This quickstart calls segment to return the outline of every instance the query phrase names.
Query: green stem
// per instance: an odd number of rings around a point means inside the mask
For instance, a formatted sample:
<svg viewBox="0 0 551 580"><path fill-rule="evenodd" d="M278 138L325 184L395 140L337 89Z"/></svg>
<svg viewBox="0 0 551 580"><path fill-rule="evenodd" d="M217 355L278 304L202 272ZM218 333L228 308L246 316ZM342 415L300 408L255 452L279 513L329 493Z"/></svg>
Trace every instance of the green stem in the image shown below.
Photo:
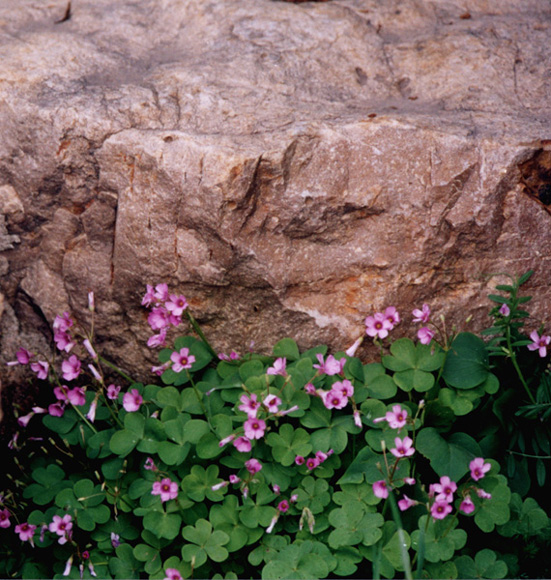
<svg viewBox="0 0 551 580"><path fill-rule="evenodd" d="M98 355L98 360L105 364L113 370L115 371L126 380L132 384L136 382L129 376L125 373L118 367L109 361Z"/></svg>
<svg viewBox="0 0 551 580"><path fill-rule="evenodd" d="M396 524L400 548L402 562L404 569L404 573L406 580L413 580L411 568L411 563L405 539L405 535L399 510L395 499L393 490L389 490L388 498L394 520Z"/></svg>
<svg viewBox="0 0 551 580"><path fill-rule="evenodd" d="M186 315L191 325L195 331L199 336L212 355L216 358L218 356L216 352L210 344L197 322L191 313L186 308Z"/></svg>
<svg viewBox="0 0 551 580"><path fill-rule="evenodd" d="M508 325L506 328L506 334L507 346L509 354L511 358L512 363L523 386L531 402L535 405L536 401L529 388L524 378L517 361L511 342L510 328Z"/></svg>
<svg viewBox="0 0 551 580"><path fill-rule="evenodd" d="M93 425L85 416L76 405L72 405L72 407L77 413L80 417L88 426L94 433L98 432L96 428Z"/></svg>

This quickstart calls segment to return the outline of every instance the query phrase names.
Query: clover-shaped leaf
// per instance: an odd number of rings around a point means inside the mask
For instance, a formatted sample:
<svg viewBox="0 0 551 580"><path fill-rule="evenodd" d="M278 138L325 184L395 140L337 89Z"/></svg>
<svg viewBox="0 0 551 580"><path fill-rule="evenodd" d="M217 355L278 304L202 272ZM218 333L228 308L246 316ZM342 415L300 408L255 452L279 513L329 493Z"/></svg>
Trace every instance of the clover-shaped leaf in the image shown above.
<svg viewBox="0 0 551 580"><path fill-rule="evenodd" d="M181 485L183 491L187 494L189 498L196 502L203 502L206 496L210 501L221 501L225 492L225 488L215 491L212 490L212 486L218 483L218 475L219 469L217 465L210 465L205 469L199 465L193 465L191 469L191 473L184 478Z"/></svg>
<svg viewBox="0 0 551 580"><path fill-rule="evenodd" d="M199 519L194 526L186 526L182 531L182 535L190 544L184 545L182 549L182 558L186 561L191 562L194 558L195 567L199 567L209 559L219 563L227 559L228 551L224 546L229 543L230 539L226 533L220 530L213 530L211 523L204 519Z"/></svg>
<svg viewBox="0 0 551 580"><path fill-rule="evenodd" d="M462 478L469 470L468 465L471 460L482 455L479 445L474 439L465 433L454 433L445 439L440 435L436 429L430 427L422 429L418 434L416 441L416 449L423 455L429 459L431 466L439 476L448 475L454 482Z"/></svg>
<svg viewBox="0 0 551 580"><path fill-rule="evenodd" d="M482 339L471 333L464 332L458 334L455 338L452 343L446 359L442 375L443 378L447 384L458 389L471 389L483 383L487 380L489 373L489 357L486 345Z"/></svg>
<svg viewBox="0 0 551 580"><path fill-rule="evenodd" d="M329 515L329 522L335 529L330 534L328 540L330 546L335 549L340 547L356 545L362 543L365 545L373 545L381 538L384 519L380 513L366 513L367 507L363 509L358 509L356 505L346 504L344 507L332 510Z"/></svg>
<svg viewBox="0 0 551 580"><path fill-rule="evenodd" d="M233 552L240 549L247 544L249 537L249 530L240 522L239 517L240 506L237 497L233 495L228 495L224 500L223 504L216 504L211 507L209 520L216 530L220 530L226 533L230 539L226 547L229 552Z"/></svg>
<svg viewBox="0 0 551 580"><path fill-rule="evenodd" d="M482 482L485 491L491 494L491 499L484 499L474 515L475 522L480 529L485 532L489 532L493 531L495 526L504 524L508 522L510 517L510 513L509 504L511 496L511 492L507 484L507 480L504 475L497 474L495 475L487 475Z"/></svg>
<svg viewBox="0 0 551 580"><path fill-rule="evenodd" d="M500 579L507 577L508 568L506 563L502 560L498 560L495 552L489 549L485 549L478 552L475 556L474 560L470 557L466 555L461 556L455 559L454 562L460 578Z"/></svg>
<svg viewBox="0 0 551 580"><path fill-rule="evenodd" d="M298 498L297 503L297 508L301 510L305 507L308 507L313 514L318 514L323 512L325 507L331 502L331 495L329 492L329 485L324 479L315 479L310 476L306 476L303 480L300 487L297 491Z"/></svg>
<svg viewBox="0 0 551 580"><path fill-rule="evenodd" d="M38 467L32 471L32 477L36 482L29 485L23 490L23 497L28 498L32 498L37 505L46 505L51 502L54 497L63 489L72 487L72 482L65 480L65 473L57 464L51 464L46 467Z"/></svg>
<svg viewBox="0 0 551 580"><path fill-rule="evenodd" d="M451 520L449 518L435 521L432 517L427 525L427 520L428 516L424 515L419 518L419 529L414 531L411 536L413 550L419 551L420 528L425 527L424 546L425 544L425 557L428 562L433 562L446 561L451 559L455 551L460 549L465 545L467 538L467 533L461 529L455 529L458 523L457 519Z"/></svg>
<svg viewBox="0 0 551 580"><path fill-rule="evenodd" d="M145 516L143 520L143 525L145 529L150 531L160 538L165 538L169 540L172 540L177 537L180 531L182 520L181 516L176 513L165 513L164 511L150 510Z"/></svg>
<svg viewBox="0 0 551 580"><path fill-rule="evenodd" d="M270 432L266 438L266 442L272 449L273 458L284 466L289 466L293 464L294 460L297 455L306 456L311 452L312 448L308 432L303 429L299 428L295 430L290 424L286 423L281 426L278 433Z"/></svg>
<svg viewBox="0 0 551 580"><path fill-rule="evenodd" d="M111 438L109 445L112 452L120 457L124 457L130 453L135 448L139 441L143 438L145 429L145 417L139 413L126 413L124 420L124 429L115 432Z"/></svg>
<svg viewBox="0 0 551 580"><path fill-rule="evenodd" d="M329 567L325 560L313 552L313 542L306 541L298 545L295 543L284 548L271 560L265 565L262 571L262 580L277 580L286 578L305 579L318 579L327 577L329 573Z"/></svg>

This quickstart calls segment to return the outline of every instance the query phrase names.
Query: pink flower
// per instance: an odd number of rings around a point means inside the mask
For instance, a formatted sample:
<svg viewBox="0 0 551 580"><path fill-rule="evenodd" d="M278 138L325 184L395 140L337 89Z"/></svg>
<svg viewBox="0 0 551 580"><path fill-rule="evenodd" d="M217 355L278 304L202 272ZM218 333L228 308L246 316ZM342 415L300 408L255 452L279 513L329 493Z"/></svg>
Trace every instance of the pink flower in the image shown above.
<svg viewBox="0 0 551 580"><path fill-rule="evenodd" d="M280 375L285 376L287 375L286 368L286 358L280 358L275 359L273 366L268 368L266 372L269 375Z"/></svg>
<svg viewBox="0 0 551 580"><path fill-rule="evenodd" d="M298 494L292 494L290 498L290 502L292 503L296 503L298 500Z"/></svg>
<svg viewBox="0 0 551 580"><path fill-rule="evenodd" d="M498 311L502 316L507 317L510 315L510 309L508 305L504 303L499 309Z"/></svg>
<svg viewBox="0 0 551 580"><path fill-rule="evenodd" d="M308 383L304 386L304 390L305 390L307 394L312 395L317 395L317 392L315 387L312 383Z"/></svg>
<svg viewBox="0 0 551 580"><path fill-rule="evenodd" d="M154 307L148 316L148 323L152 330L162 330L170 325L169 313L163 306L157 306L159 307Z"/></svg>
<svg viewBox="0 0 551 580"><path fill-rule="evenodd" d="M386 481L382 480L380 480L373 483L373 491L375 496L382 499L386 499L388 497L389 493L389 492Z"/></svg>
<svg viewBox="0 0 551 580"><path fill-rule="evenodd" d="M72 389L67 391L67 399L72 405L76 406L80 406L84 405L86 401L85 396L85 391L83 387L75 387Z"/></svg>
<svg viewBox="0 0 551 580"><path fill-rule="evenodd" d="M183 580L183 578L181 574L178 569L174 568L167 568L165 571L165 576L164 580Z"/></svg>
<svg viewBox="0 0 551 580"><path fill-rule="evenodd" d="M412 446L413 445L413 441L410 437L406 436L402 441L399 437L395 438L395 443L396 447L389 450L396 458L406 457L410 456L414 454L415 450Z"/></svg>
<svg viewBox="0 0 551 580"><path fill-rule="evenodd" d="M431 514L434 519L444 519L447 515L451 513L452 509L453 509L451 504L447 502L436 500L432 505L430 509Z"/></svg>
<svg viewBox="0 0 551 580"><path fill-rule="evenodd" d="M212 491L217 491L229 485L229 481L223 481L219 483L212 486L211 487Z"/></svg>
<svg viewBox="0 0 551 580"><path fill-rule="evenodd" d="M246 413L249 418L256 418L261 402L257 400L257 395L253 393L249 398L246 394L241 395L240 400L242 404L237 408Z"/></svg>
<svg viewBox="0 0 551 580"><path fill-rule="evenodd" d="M290 506L289 507L289 503L287 500L283 500L278 504L277 508L280 513L284 513L288 511Z"/></svg>
<svg viewBox="0 0 551 580"><path fill-rule="evenodd" d="M239 477L234 474L231 474L229 477L229 482L232 484L236 484L240 482L241 480Z"/></svg>
<svg viewBox="0 0 551 580"><path fill-rule="evenodd" d="M429 321L430 316L431 312L430 308L427 303L423 304L423 305L421 310L415 309L412 313L414 317L413 322L421 322L425 324Z"/></svg>
<svg viewBox="0 0 551 580"><path fill-rule="evenodd" d="M435 520L443 520L446 516L452 512L452 505L446 501L437 501L432 504L430 508L430 512L432 516Z"/></svg>
<svg viewBox="0 0 551 580"><path fill-rule="evenodd" d="M472 513L475 509L475 506L471 499L469 495L467 495L463 500L461 503L459 508L463 513L468 514Z"/></svg>
<svg viewBox="0 0 551 580"><path fill-rule="evenodd" d="M219 443L219 447L223 447L227 444L235 439L235 434L232 434L222 439Z"/></svg>
<svg viewBox="0 0 551 580"><path fill-rule="evenodd" d="M161 376L169 367L171 363L170 362L169 360L161 365L157 366L153 366L150 371L158 376Z"/></svg>
<svg viewBox="0 0 551 580"><path fill-rule="evenodd" d="M61 536L59 543L62 544L66 543L68 538L70 539L73 526L72 520L72 516L69 514L64 515L63 517L56 515L53 516L53 521L49 525L49 530L56 533L57 535Z"/></svg>
<svg viewBox="0 0 551 580"><path fill-rule="evenodd" d="M321 451L317 451L315 454L315 456L319 461L320 465L322 463L328 458L329 454L325 453Z"/></svg>
<svg viewBox="0 0 551 580"><path fill-rule="evenodd" d="M532 351L537 350L539 351L539 356L543 358L547 355L547 348L551 342L551 337L549 336L543 335L540 337L537 331L533 331L530 335L530 339L534 342L532 344L528 345L528 349Z"/></svg>
<svg viewBox="0 0 551 580"><path fill-rule="evenodd" d="M65 332L74 325L73 321L70 317L70 315L68 312L64 312L63 315L57 315L52 325L53 329L58 331Z"/></svg>
<svg viewBox="0 0 551 580"><path fill-rule="evenodd" d="M125 393L123 397L123 405L124 409L128 412L133 412L138 411L140 407L143 402L143 398L140 394L138 390L134 388L129 392Z"/></svg>
<svg viewBox="0 0 551 580"><path fill-rule="evenodd" d="M491 499L491 494L480 488L476 490L476 492L479 498L484 499Z"/></svg>
<svg viewBox="0 0 551 580"><path fill-rule="evenodd" d="M404 494L402 499L398 501L398 506L401 511L405 511L411 507L417 504L418 502L410 498L405 494Z"/></svg>
<svg viewBox="0 0 551 580"><path fill-rule="evenodd" d="M66 562L65 568L63 574L61 575L66 576L67 576L70 574L73 563L74 555L71 555Z"/></svg>
<svg viewBox="0 0 551 580"><path fill-rule="evenodd" d="M79 376L81 369L81 363L79 359L73 354L68 360L63 361L61 367L64 380L70 381L75 379Z"/></svg>
<svg viewBox="0 0 551 580"><path fill-rule="evenodd" d="M273 530L278 520L279 514L279 513L275 516L273 517L267 529L266 527L266 533L270 534Z"/></svg>
<svg viewBox="0 0 551 580"><path fill-rule="evenodd" d="M171 312L175 316L181 316L188 307L187 299L182 295L170 295L169 300L166 301L165 304L166 309Z"/></svg>
<svg viewBox="0 0 551 580"><path fill-rule="evenodd" d="M286 415L294 412L300 409L298 405L295 405L285 410L279 411L278 410L277 415L278 417L282 417Z"/></svg>
<svg viewBox="0 0 551 580"><path fill-rule="evenodd" d="M66 402L67 400L67 394L68 388L65 384L57 387L56 386L53 390L54 394L58 401L61 401Z"/></svg>
<svg viewBox="0 0 551 580"><path fill-rule="evenodd" d="M155 286L155 299L159 302L164 302L168 300L169 298L169 293L168 286L166 283L162 283Z"/></svg>
<svg viewBox="0 0 551 580"><path fill-rule="evenodd" d="M262 469L262 465L261 464L257 459L252 458L245 462L245 466L249 473L254 474L258 472Z"/></svg>
<svg viewBox="0 0 551 580"><path fill-rule="evenodd" d="M163 478L160 482L158 481L154 482L151 493L153 495L160 495L161 502L165 502L177 498L178 492L178 485L169 478Z"/></svg>
<svg viewBox="0 0 551 580"><path fill-rule="evenodd" d="M362 423L359 411L357 410L356 409L353 413L354 422L356 426L361 428L362 427Z"/></svg>
<svg viewBox="0 0 551 580"><path fill-rule="evenodd" d="M371 337L377 337L381 339L386 338L393 327L391 323L385 316L383 313L376 313L375 315L367 317L365 320L366 330L366 334Z"/></svg>
<svg viewBox="0 0 551 580"><path fill-rule="evenodd" d="M57 331L54 335L54 340L59 351L71 352L70 351L76 344L72 339L68 332L61 331Z"/></svg>
<svg viewBox="0 0 551 580"><path fill-rule="evenodd" d="M38 379L45 380L48 375L49 366L47 362L43 361L38 361L30 364L31 370L37 374Z"/></svg>
<svg viewBox="0 0 551 580"><path fill-rule="evenodd" d="M330 376L342 373L346 359L342 357L338 362L332 354L328 356L325 362L322 354L318 353L316 356L320 364L314 364L313 367L318 369L321 374L325 374Z"/></svg>
<svg viewBox="0 0 551 580"><path fill-rule="evenodd" d="M471 473L471 477L476 481L482 479L485 475L491 468L491 463L484 463L484 459L480 457L477 457L470 462L469 466Z"/></svg>
<svg viewBox="0 0 551 580"><path fill-rule="evenodd" d="M83 344L88 352L92 358L92 359L97 360L98 356L89 339L84 339Z"/></svg>
<svg viewBox="0 0 551 580"><path fill-rule="evenodd" d="M252 447L251 442L247 437L241 436L240 435L233 443L234 447L240 452L250 452Z"/></svg>
<svg viewBox="0 0 551 580"><path fill-rule="evenodd" d="M49 415L59 417L63 416L64 412L64 408L65 408L63 404L59 402L55 403L48 406L48 411Z"/></svg>
<svg viewBox="0 0 551 580"><path fill-rule="evenodd" d="M400 321L400 317L398 312L395 307L391 306L386 308L384 314L386 320L391 324L391 328L389 329L393 329Z"/></svg>
<svg viewBox="0 0 551 580"><path fill-rule="evenodd" d="M453 502L453 494L457 489L456 483L451 480L448 476L442 476L439 483L433 484L432 488L436 494L436 500L438 501Z"/></svg>
<svg viewBox="0 0 551 580"><path fill-rule="evenodd" d="M342 381L338 381L333 384L331 388L332 390L336 390L341 392L343 396L348 397L352 397L354 393L354 388L350 380L345 379Z"/></svg>
<svg viewBox="0 0 551 580"><path fill-rule="evenodd" d="M349 347L345 352L346 356L353 357L355 354L360 345L362 344L364 337L362 336L355 341L352 346Z"/></svg>
<svg viewBox="0 0 551 580"><path fill-rule="evenodd" d="M404 482L409 485L414 485L416 482L415 478L407 477L405 479L404 477Z"/></svg>
<svg viewBox="0 0 551 580"><path fill-rule="evenodd" d="M117 399L121 389L121 386L116 385L114 384L110 384L107 388L107 397L111 400L115 400Z"/></svg>
<svg viewBox="0 0 551 580"><path fill-rule="evenodd" d="M264 406L267 408L270 413L277 413L279 405L281 405L282 401L280 398L275 395L268 395L263 401Z"/></svg>
<svg viewBox="0 0 551 580"><path fill-rule="evenodd" d="M145 470L158 471L158 469L154 462L154 460L150 457L148 457L145 462L144 464L144 468Z"/></svg>
<svg viewBox="0 0 551 580"><path fill-rule="evenodd" d="M170 359L173 361L172 368L175 372L179 372L185 369L190 369L195 361L196 360L194 356L189 354L189 348L183 348L178 352L172 352Z"/></svg>
<svg viewBox="0 0 551 580"><path fill-rule="evenodd" d="M276 495L280 495L281 489L280 491L280 486L276 484L273 484L273 491Z"/></svg>
<svg viewBox="0 0 551 580"><path fill-rule="evenodd" d="M92 424L95 420L97 405L98 401L96 397L92 402L89 409L88 414L87 412L86 417Z"/></svg>
<svg viewBox="0 0 551 580"><path fill-rule="evenodd" d="M33 541L33 537L36 529L36 525L31 525L26 522L15 526L15 533L19 534L20 540L23 541L29 541L32 545Z"/></svg>
<svg viewBox="0 0 551 580"><path fill-rule="evenodd" d="M11 524L9 519L10 515L10 513L8 509L4 509L0 511L0 528L9 528Z"/></svg>
<svg viewBox="0 0 551 580"><path fill-rule="evenodd" d="M345 407L348 402L348 398L342 394L343 393L337 390L332 390L326 392L323 398L324 405L328 409L341 409Z"/></svg>
<svg viewBox="0 0 551 580"><path fill-rule="evenodd" d="M404 427L406 423L408 414L407 411L402 409L400 405L395 405L392 407L392 411L387 411L385 416L373 420L374 424L380 422L384 420L388 422L390 428L395 429L400 429Z"/></svg>
<svg viewBox="0 0 551 580"><path fill-rule="evenodd" d="M159 333L160 334L155 334L150 337L147 342L147 346L150 348L160 347L165 345L167 332L167 328L162 328Z"/></svg>
<svg viewBox="0 0 551 580"><path fill-rule="evenodd" d="M320 460L316 457L311 457L313 458L308 458L306 461L306 465L309 470L311 471L320 465Z"/></svg>
<svg viewBox="0 0 551 580"><path fill-rule="evenodd" d="M21 347L16 353L16 361L10 361L6 363L8 366L12 366L20 364L25 365L29 363L31 359L34 355L29 351Z"/></svg>
<svg viewBox="0 0 551 580"><path fill-rule="evenodd" d="M262 419L251 418L244 422L244 430L245 436L249 439L258 439L263 438L266 427L266 423Z"/></svg>
<svg viewBox="0 0 551 580"><path fill-rule="evenodd" d="M427 327L423 327L418 330L417 335L418 338L421 344L428 345L432 340L435 334L435 331Z"/></svg>
<svg viewBox="0 0 551 580"><path fill-rule="evenodd" d="M35 412L31 412L26 415L22 416L17 419L18 424L22 427L26 427L28 424L30 420L35 414Z"/></svg>
<svg viewBox="0 0 551 580"><path fill-rule="evenodd" d="M146 292L142 299L141 305L148 307L153 303L154 303L156 299L154 290L152 286L148 284L146 286Z"/></svg>
<svg viewBox="0 0 551 580"><path fill-rule="evenodd" d="M305 463L305 459L303 456L297 455L295 458L295 464L298 465L302 465Z"/></svg>

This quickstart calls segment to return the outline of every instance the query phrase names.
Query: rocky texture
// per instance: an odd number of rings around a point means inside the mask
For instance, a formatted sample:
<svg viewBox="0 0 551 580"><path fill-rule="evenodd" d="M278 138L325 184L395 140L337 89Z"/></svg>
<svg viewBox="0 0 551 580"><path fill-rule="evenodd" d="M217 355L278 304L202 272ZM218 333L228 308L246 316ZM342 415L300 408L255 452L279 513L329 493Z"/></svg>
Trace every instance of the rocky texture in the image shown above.
<svg viewBox="0 0 551 580"><path fill-rule="evenodd" d="M10 359L20 343L42 350L49 348L48 325L56 314L71 309L81 321L87 321L86 292L94 289L97 299L96 331L106 353L136 375L144 376L152 359L144 345L149 334L140 300L147 283L165 282L186 295L216 348L246 350L251 340L265 351L280 337L291 334L303 348L325 340L335 348L347 347L362 331L364 316L393 303L405 315L425 301L462 327L467 314L474 314L471 329L485 326L491 273L537 270L529 289L534 296L533 315L550 320L551 164L551 6L544 0L471 0L467 3L450 0L341 0L299 4L266 0L74 0L69 20L65 20L67 0L4 0L0 6L0 300L1 358Z"/></svg>

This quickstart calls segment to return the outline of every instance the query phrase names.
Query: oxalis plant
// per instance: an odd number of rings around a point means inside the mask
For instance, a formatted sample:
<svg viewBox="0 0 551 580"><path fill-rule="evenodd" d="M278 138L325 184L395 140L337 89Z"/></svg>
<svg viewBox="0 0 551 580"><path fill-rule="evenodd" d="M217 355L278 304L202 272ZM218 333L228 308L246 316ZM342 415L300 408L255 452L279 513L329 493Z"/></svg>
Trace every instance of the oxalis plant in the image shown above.
<svg viewBox="0 0 551 580"><path fill-rule="evenodd" d="M326 345L302 352L289 337L275 344L271 356L249 353L218 354L207 341L182 295L171 293L167 285L148 286L142 303L154 332L147 345L160 349L151 384L137 383L98 354L93 335L94 299L89 295L90 319L79 325L68 312L56 317L53 326L57 353L53 360L21 348L11 364L27 365L39 380L48 381L51 401L18 418L21 429L9 443L17 460L0 500L0 576L30 578L306 578L347 577L370 578L486 578L525 577L537 562L545 576L545 554L549 540L549 518L529 492L537 494L543 473L513 493L506 473L517 442L507 430L508 418L547 424L550 401L544 400L549 380L547 349L551 340L540 328L523 335L520 287L530 273L498 288L486 341L469 332L446 329L444 318L434 317L427 303L407 317L417 328L416 337L391 340L393 328L404 322L394 306L366 318L365 332L347 351L328 354ZM356 356L367 338L381 347L381 361L364 363ZM500 398L512 388L518 404L510 417ZM194 335L181 336L166 348L169 333L186 324ZM549 446L539 442L535 461L548 465Z"/></svg>

